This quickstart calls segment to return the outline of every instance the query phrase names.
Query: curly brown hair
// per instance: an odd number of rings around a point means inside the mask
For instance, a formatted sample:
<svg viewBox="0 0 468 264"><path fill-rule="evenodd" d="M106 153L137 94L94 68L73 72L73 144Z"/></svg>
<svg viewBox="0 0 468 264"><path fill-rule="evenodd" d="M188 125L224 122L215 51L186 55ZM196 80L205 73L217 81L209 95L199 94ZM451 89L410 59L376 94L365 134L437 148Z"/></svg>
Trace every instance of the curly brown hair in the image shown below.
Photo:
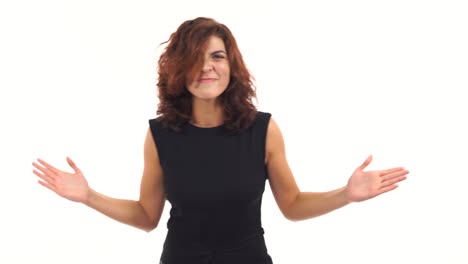
<svg viewBox="0 0 468 264"><path fill-rule="evenodd" d="M175 131L180 131L192 118L192 95L185 87L203 67L203 53L211 36L217 36L224 41L230 66L230 81L225 91L220 95L218 99L224 109L224 127L233 132L237 132L247 128L255 118L257 111L252 101L256 96L253 78L246 67L234 37L229 28L211 18L199 17L192 20L188 20L181 24L176 32L172 33L168 41L162 43L167 45L159 59L158 66L158 94L159 102L157 112L158 118L163 125Z"/></svg>

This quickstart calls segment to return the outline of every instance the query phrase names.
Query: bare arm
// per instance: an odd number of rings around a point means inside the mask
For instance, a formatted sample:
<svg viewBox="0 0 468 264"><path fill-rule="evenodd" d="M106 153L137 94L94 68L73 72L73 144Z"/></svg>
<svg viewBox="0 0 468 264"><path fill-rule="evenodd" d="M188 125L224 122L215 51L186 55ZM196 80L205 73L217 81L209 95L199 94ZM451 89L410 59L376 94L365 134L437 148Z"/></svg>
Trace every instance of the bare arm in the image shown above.
<svg viewBox="0 0 468 264"><path fill-rule="evenodd" d="M301 192L297 185L287 162L283 137L279 128L275 121L272 118L268 127L266 148L267 164L271 189L277 203L281 211L286 218L293 221L303 220L322 215L342 207L352 202L364 201L394 189L398 186L395 184L405 179L408 171L401 167L385 170L364 172L365 167L371 162L372 158L371 156L360 166L356 169L348 181L347 185L338 189L326 192Z"/></svg>
<svg viewBox="0 0 468 264"><path fill-rule="evenodd" d="M33 172L42 179L38 182L63 197L76 202L80 202L113 219L120 222L146 231L150 231L158 225L165 204L163 184L163 178L156 147L149 128L145 138L144 151L144 168L140 190L140 197L138 201L112 198L99 193L91 189L79 168L75 164L70 158L66 158L75 173L67 173L54 167L42 160L38 160L38 163L34 162L33 165L37 170Z"/></svg>
<svg viewBox="0 0 468 264"><path fill-rule="evenodd" d="M305 220L311 218L319 216L325 214L342 207L350 203L347 199L345 191L345 188L340 188L335 190L326 192L300 192L296 197L290 207L288 213L288 219L295 221Z"/></svg>

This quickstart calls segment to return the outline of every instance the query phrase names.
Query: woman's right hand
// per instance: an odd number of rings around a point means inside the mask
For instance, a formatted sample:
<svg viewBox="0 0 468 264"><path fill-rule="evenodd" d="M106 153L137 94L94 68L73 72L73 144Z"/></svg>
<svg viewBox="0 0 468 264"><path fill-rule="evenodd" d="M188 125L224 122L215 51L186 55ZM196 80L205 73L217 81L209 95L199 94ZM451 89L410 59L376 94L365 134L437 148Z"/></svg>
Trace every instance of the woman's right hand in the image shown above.
<svg viewBox="0 0 468 264"><path fill-rule="evenodd" d="M31 164L36 168L32 172L39 177L38 183L54 192L60 196L72 201L84 203L88 200L89 195L91 191L87 181L81 171L69 157L67 157L67 162L74 171L74 173L69 173L58 169L40 159L39 159Z"/></svg>

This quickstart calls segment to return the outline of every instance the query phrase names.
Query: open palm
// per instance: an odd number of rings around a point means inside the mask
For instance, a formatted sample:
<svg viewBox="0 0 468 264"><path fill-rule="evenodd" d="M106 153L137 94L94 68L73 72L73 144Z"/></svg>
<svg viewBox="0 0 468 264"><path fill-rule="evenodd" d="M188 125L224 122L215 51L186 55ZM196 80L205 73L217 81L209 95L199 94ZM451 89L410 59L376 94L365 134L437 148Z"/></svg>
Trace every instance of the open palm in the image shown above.
<svg viewBox="0 0 468 264"><path fill-rule="evenodd" d="M38 180L38 182L45 187L53 191L62 197L77 202L84 202L87 198L90 190L87 181L81 171L69 157L67 157L67 162L74 171L74 173L69 173L58 169L40 159L39 159L31 164L36 168L32 172L42 180Z"/></svg>
<svg viewBox="0 0 468 264"><path fill-rule="evenodd" d="M379 195L387 192L393 190L398 187L397 183L406 179L406 176L409 172L402 167L397 167L385 170L363 171L372 161L372 156L369 156L363 164L357 168L349 179L346 188L346 194L349 201L354 202L358 202L373 198Z"/></svg>

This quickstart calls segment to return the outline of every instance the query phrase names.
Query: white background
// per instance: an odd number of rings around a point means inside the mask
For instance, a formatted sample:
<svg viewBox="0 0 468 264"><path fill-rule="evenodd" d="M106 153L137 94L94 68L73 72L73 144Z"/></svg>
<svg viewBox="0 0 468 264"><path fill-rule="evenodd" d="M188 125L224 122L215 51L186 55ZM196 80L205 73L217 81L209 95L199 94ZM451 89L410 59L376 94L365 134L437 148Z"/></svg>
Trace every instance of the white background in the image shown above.
<svg viewBox="0 0 468 264"><path fill-rule="evenodd" d="M369 201L352 205L318 218L294 223L283 218L274 202L268 185L264 195L263 220L269 252L275 263L468 263L468 227L466 188L468 148L467 133L468 43L468 10L461 1L297 1L106 1L102 0L70 1L11 1L0 3L0 152L1 178L0 263L158 263L166 228L170 205L166 204L159 227L150 234L116 222L84 206L64 200L38 184L30 163L37 158L42 158L62 169L69 169L65 161L67 154L74 159L94 189L113 197L137 199L142 169L142 146L149 119L156 116L156 61L162 49L159 45L185 20L201 16L212 17L225 24L233 31L249 68L256 77L260 110L271 112L283 131L289 162L302 191L324 191L343 186L351 173L370 154L375 155L370 169L404 166L410 170L409 178L394 191Z"/></svg>

